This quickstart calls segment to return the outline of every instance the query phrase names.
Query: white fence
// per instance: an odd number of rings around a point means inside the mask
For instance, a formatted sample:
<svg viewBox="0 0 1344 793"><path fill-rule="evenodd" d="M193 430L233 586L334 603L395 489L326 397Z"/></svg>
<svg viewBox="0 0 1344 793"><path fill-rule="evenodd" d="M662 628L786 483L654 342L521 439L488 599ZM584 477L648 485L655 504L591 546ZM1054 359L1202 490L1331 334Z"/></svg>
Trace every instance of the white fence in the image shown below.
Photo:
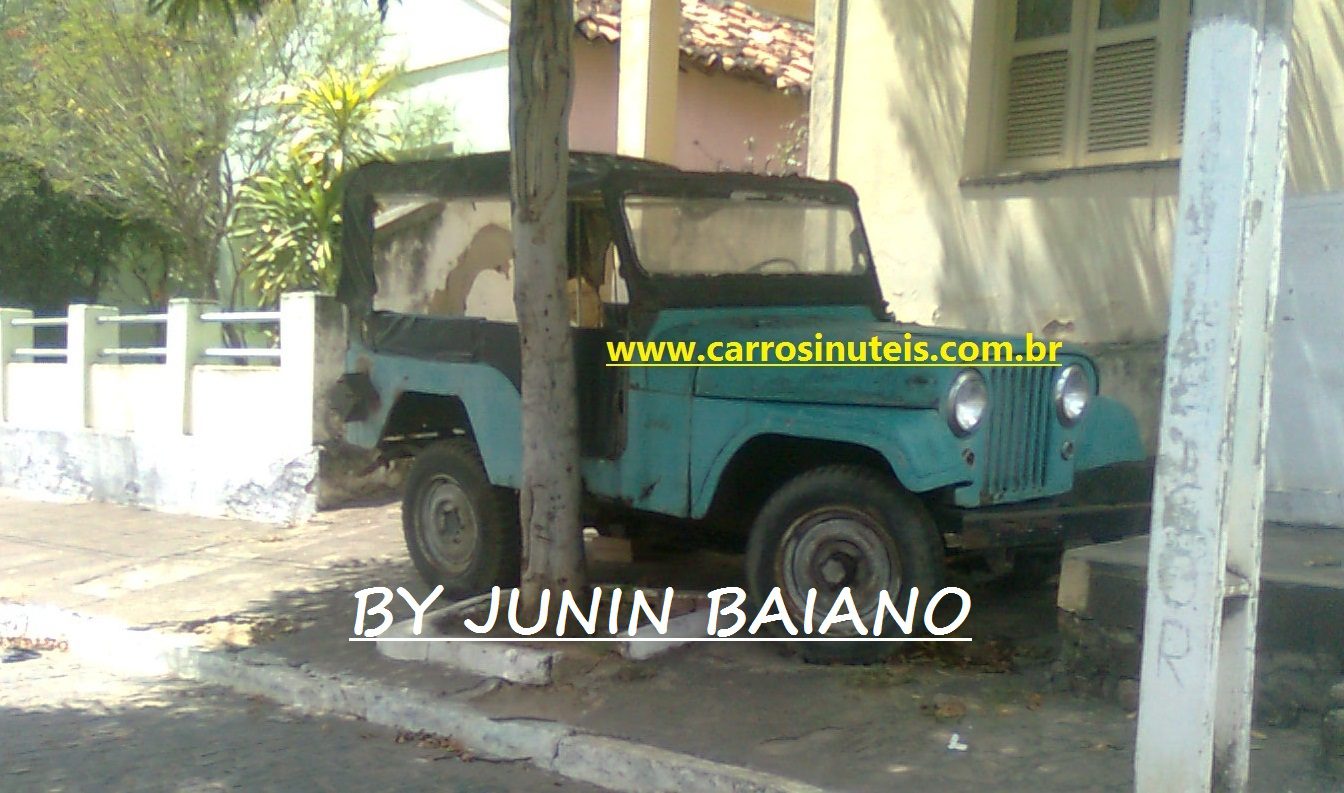
<svg viewBox="0 0 1344 793"><path fill-rule="evenodd" d="M106 306L73 305L65 317L34 317L28 310L0 308L0 485L38 492L94 497L198 514L244 516L284 523L304 519L316 508L316 444L327 439L321 402L326 386L341 370L344 341L344 314L332 299L305 292L284 295L279 311L226 313L200 300L173 300L165 313L126 315ZM246 336L278 339L276 346L228 347L225 343L227 324L237 329L263 327L273 332ZM64 346L37 346L34 333L42 328L65 328ZM162 341L130 344L132 335ZM132 326L148 326L137 333L124 332Z"/></svg>

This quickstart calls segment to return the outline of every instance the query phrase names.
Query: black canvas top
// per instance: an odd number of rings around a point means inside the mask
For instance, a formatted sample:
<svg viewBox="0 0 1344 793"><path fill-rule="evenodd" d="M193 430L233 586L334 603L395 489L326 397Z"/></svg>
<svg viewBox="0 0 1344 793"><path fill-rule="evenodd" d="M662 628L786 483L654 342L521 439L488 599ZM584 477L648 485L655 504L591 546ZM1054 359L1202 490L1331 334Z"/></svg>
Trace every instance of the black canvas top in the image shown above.
<svg viewBox="0 0 1344 793"><path fill-rule="evenodd" d="M369 313L377 287L373 269L372 252L374 197L381 194L419 194L440 197L481 196L508 196L510 187L510 158L508 152L494 152L431 160L371 163L361 167L351 174L345 186L342 234L342 260L337 295L357 316ZM573 151L570 157L569 194L597 192L618 172L677 173L674 167L631 157Z"/></svg>

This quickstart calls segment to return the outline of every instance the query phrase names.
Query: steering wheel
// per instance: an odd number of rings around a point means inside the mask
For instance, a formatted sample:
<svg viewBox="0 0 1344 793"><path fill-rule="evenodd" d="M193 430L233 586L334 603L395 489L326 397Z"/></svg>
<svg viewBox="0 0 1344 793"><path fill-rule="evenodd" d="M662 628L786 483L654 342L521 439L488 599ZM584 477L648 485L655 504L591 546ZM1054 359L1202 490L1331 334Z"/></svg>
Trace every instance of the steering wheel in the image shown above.
<svg viewBox="0 0 1344 793"><path fill-rule="evenodd" d="M773 265L784 265L788 272L798 273L802 272L802 267L797 261L788 257L780 256L765 259L747 268L744 272L753 273L763 273L765 270Z"/></svg>

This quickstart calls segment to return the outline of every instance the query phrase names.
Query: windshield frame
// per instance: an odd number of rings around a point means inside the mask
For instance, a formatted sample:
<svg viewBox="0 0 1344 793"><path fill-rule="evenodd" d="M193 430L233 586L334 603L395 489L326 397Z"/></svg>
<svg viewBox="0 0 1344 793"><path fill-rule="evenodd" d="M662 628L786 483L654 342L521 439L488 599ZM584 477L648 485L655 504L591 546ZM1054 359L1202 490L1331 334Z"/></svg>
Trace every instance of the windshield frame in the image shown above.
<svg viewBox="0 0 1344 793"><path fill-rule="evenodd" d="M672 172L666 173L620 174L604 191L622 261L622 274L628 283L632 308L655 311L663 307L868 306L878 318L888 316L854 190L847 184L794 177L779 177L740 173L710 173ZM625 209L625 198L635 196L676 199L730 199L745 192L837 206L847 209L853 217L852 252L866 264L862 271L835 273L707 274L650 272L640 262Z"/></svg>
<svg viewBox="0 0 1344 793"><path fill-rule="evenodd" d="M708 197L676 197L629 192L622 198L622 208L640 267L653 275L673 277L744 275L776 276L790 274L816 275L855 274L870 266L864 251L855 245L856 217L850 206L777 192L739 191L728 198ZM823 239L808 239L806 234L794 234L817 224L832 231Z"/></svg>

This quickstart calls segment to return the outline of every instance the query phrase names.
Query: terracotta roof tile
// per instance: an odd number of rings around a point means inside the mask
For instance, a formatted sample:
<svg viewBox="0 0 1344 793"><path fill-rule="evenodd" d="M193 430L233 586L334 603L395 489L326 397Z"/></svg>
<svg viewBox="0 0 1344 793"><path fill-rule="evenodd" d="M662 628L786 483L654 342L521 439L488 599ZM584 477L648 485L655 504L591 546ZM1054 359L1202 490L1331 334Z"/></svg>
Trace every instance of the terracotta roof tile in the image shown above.
<svg viewBox="0 0 1344 793"><path fill-rule="evenodd" d="M682 0L682 26L680 47L683 58L706 68L718 68L728 73L756 79L787 93L803 93L809 91L814 51L814 36L812 25L765 12L737 0ZM620 0L576 0L576 30L589 41L617 42L620 36Z"/></svg>

